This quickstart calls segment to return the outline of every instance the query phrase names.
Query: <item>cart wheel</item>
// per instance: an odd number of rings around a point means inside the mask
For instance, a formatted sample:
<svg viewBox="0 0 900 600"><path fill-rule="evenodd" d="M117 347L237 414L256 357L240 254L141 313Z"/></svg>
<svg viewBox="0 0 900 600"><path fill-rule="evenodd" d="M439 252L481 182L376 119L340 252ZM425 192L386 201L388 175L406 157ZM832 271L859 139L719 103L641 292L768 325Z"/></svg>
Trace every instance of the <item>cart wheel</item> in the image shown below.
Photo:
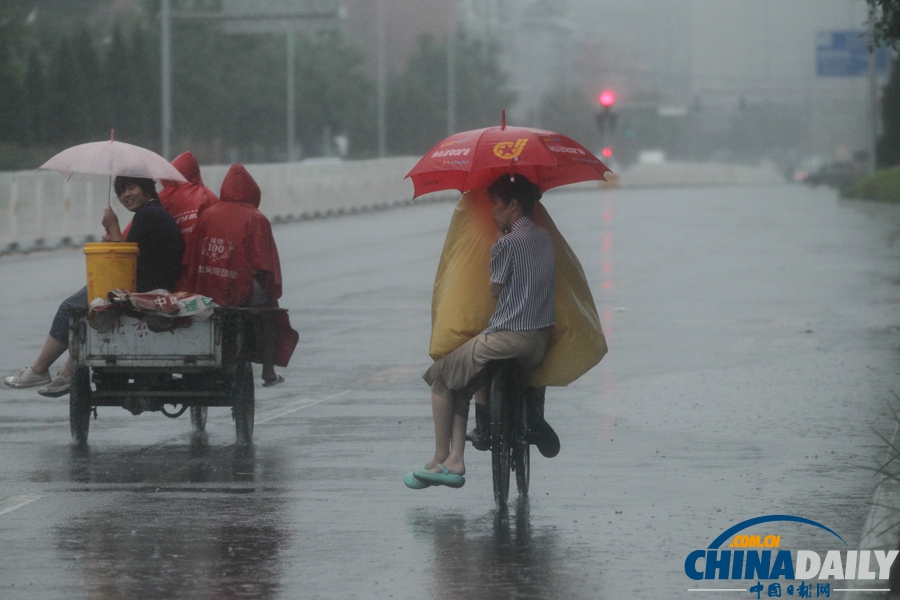
<svg viewBox="0 0 900 600"><path fill-rule="evenodd" d="M238 444L248 444L252 443L255 413L255 404L253 374L252 366L248 361L237 366L232 394L233 407L232 411L236 433L236 440Z"/></svg>
<svg viewBox="0 0 900 600"><path fill-rule="evenodd" d="M74 370L70 394L70 429L73 440L80 445L87 444L91 412L91 396L89 368L79 368Z"/></svg>
<svg viewBox="0 0 900 600"><path fill-rule="evenodd" d="M190 407L190 417L192 426L194 431L204 431L206 424L208 407L202 406L204 407Z"/></svg>
<svg viewBox="0 0 900 600"><path fill-rule="evenodd" d="M505 509L507 505L509 487L510 465L510 448L509 424L507 406L509 400L505 384L504 370L498 367L491 377L489 402L490 406L493 490L496 504L501 509Z"/></svg>
<svg viewBox="0 0 900 600"><path fill-rule="evenodd" d="M530 471L530 447L527 436L527 424L528 408L524 401L522 402L515 419L514 444L512 450L512 461L516 476L516 481L518 492L520 496L527 496L529 491Z"/></svg>

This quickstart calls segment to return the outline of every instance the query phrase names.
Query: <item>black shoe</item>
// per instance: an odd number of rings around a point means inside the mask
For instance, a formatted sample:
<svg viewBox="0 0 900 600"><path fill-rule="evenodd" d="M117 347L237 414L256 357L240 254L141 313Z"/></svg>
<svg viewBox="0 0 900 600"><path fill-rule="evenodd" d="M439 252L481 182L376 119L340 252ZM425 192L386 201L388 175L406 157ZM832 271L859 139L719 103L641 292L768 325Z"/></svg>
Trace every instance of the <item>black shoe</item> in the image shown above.
<svg viewBox="0 0 900 600"><path fill-rule="evenodd" d="M529 422L529 433L528 438L530 443L536 445L539 451L544 457L551 458L555 457L560 451L560 441L558 436L549 424L539 415L531 412Z"/></svg>
<svg viewBox="0 0 900 600"><path fill-rule="evenodd" d="M475 406L475 415L476 427L468 431L466 435L466 439L471 442L474 448L481 451L485 451L490 449L490 437L488 427L489 416L487 407L476 403Z"/></svg>
<svg viewBox="0 0 900 600"><path fill-rule="evenodd" d="M490 438L482 438L478 432L476 427L467 431L466 440L471 442L473 447L477 450L485 451L490 449Z"/></svg>

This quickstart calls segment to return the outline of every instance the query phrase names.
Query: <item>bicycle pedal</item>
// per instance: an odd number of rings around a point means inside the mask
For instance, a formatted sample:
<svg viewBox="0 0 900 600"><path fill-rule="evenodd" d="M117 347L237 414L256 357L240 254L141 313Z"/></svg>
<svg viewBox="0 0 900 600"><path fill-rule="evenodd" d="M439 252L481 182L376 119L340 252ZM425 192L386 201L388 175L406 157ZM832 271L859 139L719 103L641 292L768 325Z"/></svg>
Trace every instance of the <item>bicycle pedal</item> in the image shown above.
<svg viewBox="0 0 900 600"><path fill-rule="evenodd" d="M478 434L476 429L472 429L467 432L466 436L466 440L469 441L476 450L485 451L490 449L490 440L482 440Z"/></svg>

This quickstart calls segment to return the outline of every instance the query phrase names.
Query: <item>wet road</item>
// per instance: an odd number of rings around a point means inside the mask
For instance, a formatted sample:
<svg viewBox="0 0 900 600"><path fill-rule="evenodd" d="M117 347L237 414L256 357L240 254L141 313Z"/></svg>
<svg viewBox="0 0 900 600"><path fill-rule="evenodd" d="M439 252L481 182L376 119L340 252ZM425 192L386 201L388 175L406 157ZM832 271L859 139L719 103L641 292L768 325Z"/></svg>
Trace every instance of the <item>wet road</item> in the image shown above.
<svg viewBox="0 0 900 600"><path fill-rule="evenodd" d="M683 570L685 556L737 522L763 514L797 514L825 524L858 545L875 483L869 468L884 451L872 428L889 435L894 428L886 403L898 379L900 215L894 208L838 201L830 191L787 186L550 193L544 203L586 268L612 351L599 366L568 388L549 389L547 417L561 435L563 451L552 461L533 453L531 501L512 501L508 522L493 511L489 455L470 451L465 488L407 491L400 478L427 459L433 441L427 389L419 377L429 363L430 289L453 204L443 203L276 227L286 284L284 301L302 338L281 387L257 390L255 446L236 448L229 409L211 409L207 437L191 439L188 421L101 407L86 453L70 447L66 401L41 398L33 390L0 390L0 598L585 598L697 598ZM83 256L76 250L0 258L4 313L0 362L9 373L33 360L58 301L83 283Z"/></svg>

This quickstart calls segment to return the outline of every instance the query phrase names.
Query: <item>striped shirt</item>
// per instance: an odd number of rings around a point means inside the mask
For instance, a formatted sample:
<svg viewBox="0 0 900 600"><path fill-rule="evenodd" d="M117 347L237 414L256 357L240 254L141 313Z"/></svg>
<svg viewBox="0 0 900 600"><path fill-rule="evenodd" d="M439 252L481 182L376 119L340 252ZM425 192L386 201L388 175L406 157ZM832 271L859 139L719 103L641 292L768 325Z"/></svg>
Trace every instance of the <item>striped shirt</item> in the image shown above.
<svg viewBox="0 0 900 600"><path fill-rule="evenodd" d="M499 295L497 305L485 333L503 330L512 331L524 331L544 328L554 325L555 256L550 234L527 217L521 217L515 223L509 233L501 237L492 247L490 264L491 282L503 285Z"/></svg>

